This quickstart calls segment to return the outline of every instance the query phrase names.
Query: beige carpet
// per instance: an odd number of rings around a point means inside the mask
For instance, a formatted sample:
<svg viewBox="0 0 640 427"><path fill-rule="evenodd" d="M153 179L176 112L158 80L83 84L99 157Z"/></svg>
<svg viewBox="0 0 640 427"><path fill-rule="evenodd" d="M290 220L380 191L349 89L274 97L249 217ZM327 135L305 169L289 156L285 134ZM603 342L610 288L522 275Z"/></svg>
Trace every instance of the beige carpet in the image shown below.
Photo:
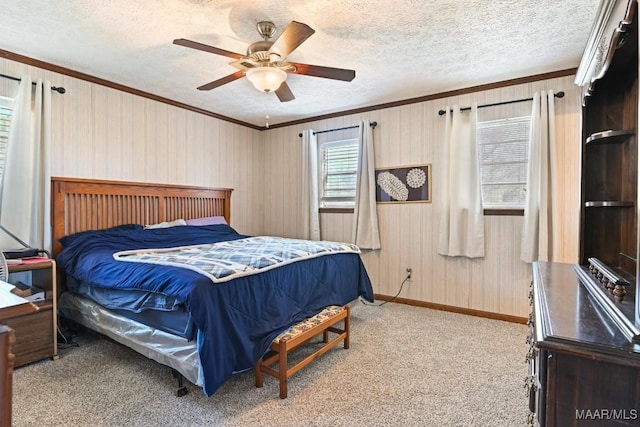
<svg viewBox="0 0 640 427"><path fill-rule="evenodd" d="M523 385L527 370L525 362L527 327L522 325L391 303L378 307L358 304L353 305L351 349L346 350L338 346L289 379L289 398L279 400L277 379L266 376L263 389L255 389L253 371L235 375L210 398L205 397L199 388L189 384L189 392L185 397L175 398L176 383L167 368L148 360L125 347L91 334L77 336L80 347L61 350L58 361L49 360L16 369L14 377L13 426L350 426L525 426L527 412L527 401Z"/></svg>

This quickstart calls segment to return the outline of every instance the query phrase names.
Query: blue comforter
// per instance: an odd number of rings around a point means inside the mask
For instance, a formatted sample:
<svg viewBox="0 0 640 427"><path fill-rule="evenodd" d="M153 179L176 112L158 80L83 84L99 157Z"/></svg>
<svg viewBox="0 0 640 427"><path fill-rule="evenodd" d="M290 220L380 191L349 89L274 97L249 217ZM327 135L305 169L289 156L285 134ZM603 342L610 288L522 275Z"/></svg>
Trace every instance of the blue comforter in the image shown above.
<svg viewBox="0 0 640 427"><path fill-rule="evenodd" d="M57 258L58 264L66 274L90 286L151 291L176 298L185 303L198 329L198 347L203 373L203 391L209 397L234 373L251 369L267 350L275 337L293 324L313 315L329 305L344 305L361 296L373 302L373 292L369 278L358 254L349 253L329 255L293 263L255 275L242 277L227 282L214 284L206 277L194 271L177 267L116 261L113 257L114 252L133 249L164 248L246 238L227 225L195 226L182 226L160 229L145 229L139 225L126 225L104 230L83 232L61 238L64 249Z"/></svg>

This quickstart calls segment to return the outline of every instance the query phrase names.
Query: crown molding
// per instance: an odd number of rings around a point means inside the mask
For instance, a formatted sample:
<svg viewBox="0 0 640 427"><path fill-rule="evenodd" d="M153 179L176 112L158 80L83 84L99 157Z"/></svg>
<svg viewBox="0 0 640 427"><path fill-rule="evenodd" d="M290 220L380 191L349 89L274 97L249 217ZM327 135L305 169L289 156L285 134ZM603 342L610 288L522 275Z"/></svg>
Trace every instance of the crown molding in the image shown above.
<svg viewBox="0 0 640 427"><path fill-rule="evenodd" d="M179 102L137 89L94 76L63 67L8 51L0 49L0 58L6 59L58 73L121 91L191 111L211 117L261 131L262 127L238 120L203 109Z"/></svg>
<svg viewBox="0 0 640 427"><path fill-rule="evenodd" d="M429 95L342 111L272 125L268 127L255 125L225 116L206 110L146 92L94 76L8 51L0 49L0 57L72 77L160 102L253 129L262 131L348 115L356 114L401 106L482 91L571 75L575 75L576 68L562 70L506 80L433 94Z"/></svg>

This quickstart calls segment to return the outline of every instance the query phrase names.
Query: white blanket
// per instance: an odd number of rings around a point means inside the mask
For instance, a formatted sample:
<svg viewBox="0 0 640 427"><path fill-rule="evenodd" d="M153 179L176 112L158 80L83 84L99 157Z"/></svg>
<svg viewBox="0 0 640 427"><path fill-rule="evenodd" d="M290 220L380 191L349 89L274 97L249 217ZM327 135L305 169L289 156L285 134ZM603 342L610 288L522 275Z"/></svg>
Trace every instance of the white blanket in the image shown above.
<svg viewBox="0 0 640 427"><path fill-rule="evenodd" d="M255 274L298 261L326 255L341 253L361 253L356 245L345 243L322 241L314 241L263 236L214 243L170 248L129 250L115 253L113 258L119 261L137 262L175 266L193 270L209 278L215 283L225 282L240 277Z"/></svg>

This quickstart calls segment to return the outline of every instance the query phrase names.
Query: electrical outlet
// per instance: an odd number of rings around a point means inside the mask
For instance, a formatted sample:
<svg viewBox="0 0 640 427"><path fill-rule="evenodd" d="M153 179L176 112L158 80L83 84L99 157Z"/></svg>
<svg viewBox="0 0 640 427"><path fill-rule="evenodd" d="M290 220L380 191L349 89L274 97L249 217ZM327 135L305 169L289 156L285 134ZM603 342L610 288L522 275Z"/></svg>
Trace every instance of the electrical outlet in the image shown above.
<svg viewBox="0 0 640 427"><path fill-rule="evenodd" d="M407 277L407 279L411 279L412 273L412 269L409 265L406 269Z"/></svg>

